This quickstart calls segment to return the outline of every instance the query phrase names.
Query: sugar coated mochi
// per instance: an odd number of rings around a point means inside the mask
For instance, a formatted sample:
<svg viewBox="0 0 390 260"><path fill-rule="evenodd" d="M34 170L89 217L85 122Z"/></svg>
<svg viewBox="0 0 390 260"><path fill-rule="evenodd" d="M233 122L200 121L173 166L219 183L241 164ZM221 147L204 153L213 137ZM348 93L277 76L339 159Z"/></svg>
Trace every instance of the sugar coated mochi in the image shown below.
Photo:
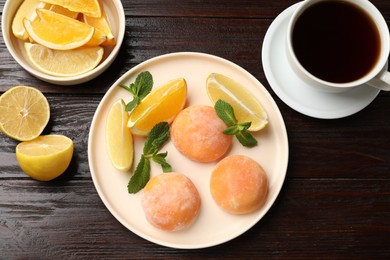
<svg viewBox="0 0 390 260"><path fill-rule="evenodd" d="M141 195L141 203L145 216L149 223L158 228L165 231L178 231L188 228L196 218L200 209L201 200L197 189L191 180L183 174L175 172L171 172L167 173L162 173L150 179L146 186L144 188Z"/></svg>
<svg viewBox="0 0 390 260"><path fill-rule="evenodd" d="M223 131L228 127L217 115L213 107L202 105L190 106L180 112L176 117L171 126L171 138L175 147L184 155L196 162L212 162L222 157L228 150L231 145L232 140L232 136L223 134Z"/></svg>
<svg viewBox="0 0 390 260"><path fill-rule="evenodd" d="M210 182L210 192L216 204L229 213L238 215L252 212L260 208L266 200L268 192L268 179L266 174L261 165L249 157L241 155L231 155L218 162L211 175Z"/></svg>

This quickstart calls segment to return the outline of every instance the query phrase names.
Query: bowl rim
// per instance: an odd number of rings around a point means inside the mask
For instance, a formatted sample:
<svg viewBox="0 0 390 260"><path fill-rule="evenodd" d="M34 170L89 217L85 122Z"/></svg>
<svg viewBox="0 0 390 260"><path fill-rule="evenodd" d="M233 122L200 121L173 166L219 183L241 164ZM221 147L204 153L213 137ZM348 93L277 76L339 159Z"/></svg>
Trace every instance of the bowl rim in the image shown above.
<svg viewBox="0 0 390 260"><path fill-rule="evenodd" d="M32 66L17 53L11 39L12 35L12 19L7 19L8 17L12 17L16 14L9 14L10 8L14 6L17 1L13 0L6 0L3 10L1 22L1 28L5 44L10 54L17 62L24 69L32 75L42 80L53 84L64 85L77 85L88 81L98 76L106 70L116 58L123 42L125 33L125 15L123 6L121 0L110 0L114 5L117 12L118 26L118 34L116 37L116 43L107 57L97 66L93 69L85 73L79 75L67 77L56 77L42 72ZM21 0L16 4L21 4L22 0ZM15 11L16 13L17 7ZM104 1L108 0L101 0Z"/></svg>

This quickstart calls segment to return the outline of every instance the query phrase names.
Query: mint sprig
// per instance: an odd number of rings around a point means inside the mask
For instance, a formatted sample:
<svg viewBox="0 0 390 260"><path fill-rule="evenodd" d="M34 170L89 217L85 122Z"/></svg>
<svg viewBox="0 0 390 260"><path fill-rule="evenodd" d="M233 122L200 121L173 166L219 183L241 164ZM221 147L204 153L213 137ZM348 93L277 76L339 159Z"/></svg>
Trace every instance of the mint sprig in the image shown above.
<svg viewBox="0 0 390 260"><path fill-rule="evenodd" d="M243 146L248 147L253 147L257 145L257 141L251 134L248 130L251 125L251 122L245 122L239 123L235 116L233 107L228 103L220 99L215 103L214 108L220 119L225 122L228 126L228 128L224 130L223 134L230 135L235 135L238 140Z"/></svg>
<svg viewBox="0 0 390 260"><path fill-rule="evenodd" d="M143 153L139 162L136 167L135 171L128 184L128 192L133 194L138 192L145 187L150 178L150 174L151 168L150 159L157 163L161 165L163 172L168 172L172 171L172 167L166 160L168 152L162 153L158 153L161 148L170 137L169 126L167 122L162 122L155 125L151 130L144 145Z"/></svg>
<svg viewBox="0 0 390 260"><path fill-rule="evenodd" d="M139 74L136 78L135 82L130 84L129 86L128 86L121 84L119 86L130 92L133 96L133 100L129 102L126 106L126 111L129 111L128 112L132 110L139 104L141 100L147 96L151 91L153 87L153 78L150 72L146 71L144 71Z"/></svg>

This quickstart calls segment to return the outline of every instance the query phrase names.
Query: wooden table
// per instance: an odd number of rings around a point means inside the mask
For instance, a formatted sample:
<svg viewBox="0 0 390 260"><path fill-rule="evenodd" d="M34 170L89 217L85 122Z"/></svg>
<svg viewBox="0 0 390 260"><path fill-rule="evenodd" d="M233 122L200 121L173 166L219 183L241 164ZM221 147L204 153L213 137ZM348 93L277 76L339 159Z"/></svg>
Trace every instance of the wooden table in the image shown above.
<svg viewBox="0 0 390 260"><path fill-rule="evenodd" d="M365 109L349 117L331 120L316 119L300 114L283 103L271 88L265 77L261 61L261 48L266 31L278 14L297 1L292 0L220 1L193 1L123 0L126 17L126 33L124 42L118 57L109 69L98 78L82 85L65 87L46 83L35 78L22 69L11 56L0 37L0 93L15 85L28 85L37 87L47 96L51 107L51 119L44 133L64 134L73 139L75 146L74 157L68 170L59 178L51 182L43 183L32 180L21 171L15 158L15 148L17 142L0 133L0 259L164 259L185 258L198 259L202 257L210 259L277 258L351 258L360 259L390 258L390 93L383 92ZM280 194L269 212L251 229L232 241L210 248L191 250L172 249L154 244L139 237L120 224L109 212L102 202L95 189L88 166L87 143L92 117L105 92L119 77L139 63L156 56L179 51L205 52L225 58L243 67L263 83L278 105L285 120L289 138L290 156L286 179ZM386 0L373 0L388 22L390 21L390 2ZM0 0L0 10L4 7L5 0Z"/></svg>

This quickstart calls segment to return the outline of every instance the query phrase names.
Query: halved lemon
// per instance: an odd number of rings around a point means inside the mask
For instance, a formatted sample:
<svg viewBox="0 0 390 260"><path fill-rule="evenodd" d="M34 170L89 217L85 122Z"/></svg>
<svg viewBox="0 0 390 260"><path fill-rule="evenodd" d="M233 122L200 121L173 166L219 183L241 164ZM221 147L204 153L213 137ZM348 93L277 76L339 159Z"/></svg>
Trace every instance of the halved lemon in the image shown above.
<svg viewBox="0 0 390 260"><path fill-rule="evenodd" d="M23 24L23 19L27 19L31 21L33 21L37 16L37 14L35 10L38 8L47 8L45 7L49 5L38 0L24 0L18 9L13 19L12 24L12 31L15 37L16 37L24 41L28 39L28 34Z"/></svg>
<svg viewBox="0 0 390 260"><path fill-rule="evenodd" d="M78 75L85 73L95 68L99 64L102 59L104 51L103 47L98 46L96 47L82 47L71 50L54 50L45 47L39 44L26 43L25 44L26 53L30 61L41 71L50 75L66 77Z"/></svg>
<svg viewBox="0 0 390 260"><path fill-rule="evenodd" d="M101 15L101 9L98 0L42 0L42 2L45 2L51 4L59 5L68 9L75 12L80 12L92 17L100 17Z"/></svg>
<svg viewBox="0 0 390 260"><path fill-rule="evenodd" d="M112 163L115 168L120 170L125 171L129 170L132 166L134 149L133 146L133 140L131 130L127 126L129 116L125 109L126 105L122 99L120 99L113 103L109 111L108 117L106 125L106 145L108 154L110 159Z"/></svg>
<svg viewBox="0 0 390 260"><path fill-rule="evenodd" d="M220 99L221 99L228 103L233 107L235 115L239 123L247 122L251 122L251 125L248 131L258 131L265 127L268 123L268 116L262 105L250 91L240 84L229 77L217 73L213 73L208 76L206 83L207 92L209 97L214 104Z"/></svg>
<svg viewBox="0 0 390 260"><path fill-rule="evenodd" d="M23 20L24 27L31 38L36 42L51 49L62 50L74 49L83 45L89 41L93 37L95 28L91 26L79 21L58 13L44 9L37 9L38 18L31 21L27 19Z"/></svg>
<svg viewBox="0 0 390 260"><path fill-rule="evenodd" d="M34 179L42 181L49 181L61 175L68 167L72 159L74 147L72 140L65 136L61 135L43 135L33 140L19 143L16 148L16 157L23 171Z"/></svg>
<svg viewBox="0 0 390 260"><path fill-rule="evenodd" d="M41 134L48 123L50 116L50 109L49 104L45 96L36 88L25 86L16 86L11 88L0 96L0 130L8 136L19 141L25 141L35 139Z"/></svg>
<svg viewBox="0 0 390 260"><path fill-rule="evenodd" d="M132 132L137 135L143 136L147 136L150 131L157 123L164 122L170 123L178 113L182 110L186 103L187 85L184 78L179 78L168 82L156 89L150 92L130 114L127 126L131 128Z"/></svg>

